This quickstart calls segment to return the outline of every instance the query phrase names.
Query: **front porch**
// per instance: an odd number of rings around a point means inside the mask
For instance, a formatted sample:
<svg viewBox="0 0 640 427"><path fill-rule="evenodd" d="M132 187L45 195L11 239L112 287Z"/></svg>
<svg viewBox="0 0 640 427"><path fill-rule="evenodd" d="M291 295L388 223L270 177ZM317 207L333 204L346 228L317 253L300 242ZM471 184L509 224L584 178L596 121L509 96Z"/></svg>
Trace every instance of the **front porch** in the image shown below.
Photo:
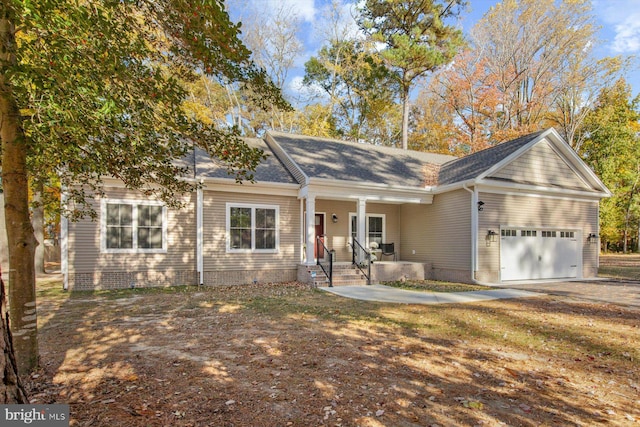
<svg viewBox="0 0 640 427"><path fill-rule="evenodd" d="M430 279L431 266L427 263L423 263L406 261L374 261L371 265L371 269L370 284L378 284L383 282L401 280L421 280ZM362 271L349 262L333 262L332 279L333 286L359 285L367 285L367 275L369 270L365 267ZM309 284L314 287L329 286L328 277L319 265L307 265L303 264L298 266L298 281Z"/></svg>

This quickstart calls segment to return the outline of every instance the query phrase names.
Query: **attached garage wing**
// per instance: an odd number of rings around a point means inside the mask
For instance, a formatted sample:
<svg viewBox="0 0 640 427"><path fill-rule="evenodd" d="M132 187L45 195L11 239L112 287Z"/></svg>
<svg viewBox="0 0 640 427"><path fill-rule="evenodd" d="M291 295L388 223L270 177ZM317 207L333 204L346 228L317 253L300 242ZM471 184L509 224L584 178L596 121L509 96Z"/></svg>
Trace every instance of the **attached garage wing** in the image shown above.
<svg viewBox="0 0 640 427"><path fill-rule="evenodd" d="M571 278L578 277L578 273L581 269L581 262L578 231L573 230L525 228L502 228L500 242L500 269L502 281Z"/></svg>

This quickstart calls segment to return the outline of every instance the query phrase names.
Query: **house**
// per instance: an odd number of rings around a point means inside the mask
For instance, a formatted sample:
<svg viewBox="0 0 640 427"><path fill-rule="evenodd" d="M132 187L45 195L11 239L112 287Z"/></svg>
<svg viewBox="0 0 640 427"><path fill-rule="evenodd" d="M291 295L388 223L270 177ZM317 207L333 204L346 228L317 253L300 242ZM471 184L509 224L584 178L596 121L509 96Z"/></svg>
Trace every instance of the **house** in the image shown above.
<svg viewBox="0 0 640 427"><path fill-rule="evenodd" d="M192 161L193 178L204 185L199 191L183 196L184 208L176 211L125 188L115 180L107 181L104 198L93 201L99 220L62 223L62 262L65 284L69 289L93 289L186 284L218 285L258 282L313 281L312 264L330 257L339 265L350 264L354 258L354 242L373 252L379 260L373 263L375 280L403 277L469 282L504 282L522 280L591 278L597 275L599 250L598 237L599 200L611 193L553 128L519 138L462 158L268 131L263 139L248 139L246 143L264 150L269 156L255 171L256 183L239 184L203 152L195 152ZM394 243L397 261L374 248L381 243ZM356 245L358 263L365 259ZM324 246L316 244L319 235Z"/></svg>

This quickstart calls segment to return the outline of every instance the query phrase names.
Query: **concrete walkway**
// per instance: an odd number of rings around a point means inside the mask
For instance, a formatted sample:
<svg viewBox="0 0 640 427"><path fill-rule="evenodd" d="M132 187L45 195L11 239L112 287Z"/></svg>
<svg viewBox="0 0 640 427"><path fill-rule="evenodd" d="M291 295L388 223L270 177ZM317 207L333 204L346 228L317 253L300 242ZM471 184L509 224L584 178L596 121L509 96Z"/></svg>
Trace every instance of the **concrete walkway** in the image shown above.
<svg viewBox="0 0 640 427"><path fill-rule="evenodd" d="M406 290L382 285L372 285L368 286L347 286L321 287L318 289L348 298L368 301L413 304L429 304L462 303L475 302L499 299L505 299L527 297L534 297L544 295L538 292L533 292L517 289L497 289L481 291L459 292L443 293L415 291Z"/></svg>
<svg viewBox="0 0 640 427"><path fill-rule="evenodd" d="M570 300L579 300L589 302L598 302L615 304L633 307L640 307L640 282L632 280L621 280L602 278L601 279L573 281L536 283L526 283L502 284L499 286L512 290L516 289L536 292L563 297Z"/></svg>

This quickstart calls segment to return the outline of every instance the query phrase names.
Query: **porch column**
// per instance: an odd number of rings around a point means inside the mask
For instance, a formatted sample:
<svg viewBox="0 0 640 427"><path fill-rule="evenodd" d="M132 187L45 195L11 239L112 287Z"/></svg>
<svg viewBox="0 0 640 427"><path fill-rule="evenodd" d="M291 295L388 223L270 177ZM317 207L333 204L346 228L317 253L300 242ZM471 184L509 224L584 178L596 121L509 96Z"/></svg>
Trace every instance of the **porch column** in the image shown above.
<svg viewBox="0 0 640 427"><path fill-rule="evenodd" d="M365 248L366 242L366 199L359 197L357 205L357 227L356 238L359 243ZM364 257L362 250L358 250L358 260L362 261Z"/></svg>
<svg viewBox="0 0 640 427"><path fill-rule="evenodd" d="M315 229L315 196L311 196L307 195L306 200L306 265L312 265L315 263L314 258L314 250L316 242Z"/></svg>

